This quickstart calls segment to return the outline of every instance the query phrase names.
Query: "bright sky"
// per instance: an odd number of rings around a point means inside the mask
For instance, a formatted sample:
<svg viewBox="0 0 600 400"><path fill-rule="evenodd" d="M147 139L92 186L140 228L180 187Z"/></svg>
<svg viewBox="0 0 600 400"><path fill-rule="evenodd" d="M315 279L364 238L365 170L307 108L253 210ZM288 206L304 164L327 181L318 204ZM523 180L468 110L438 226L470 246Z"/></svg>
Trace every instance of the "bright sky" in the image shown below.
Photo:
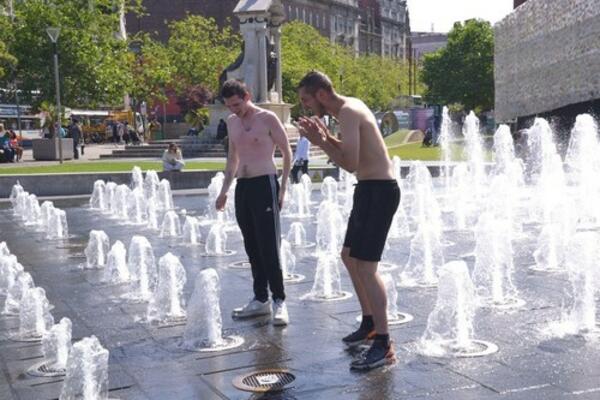
<svg viewBox="0 0 600 400"><path fill-rule="evenodd" d="M408 5L410 16L411 31L422 31L429 32L433 23L435 32L448 32L452 27L455 21L463 21L467 19L476 18L487 20L494 24L502 19L513 10L513 0L408 0Z"/></svg>

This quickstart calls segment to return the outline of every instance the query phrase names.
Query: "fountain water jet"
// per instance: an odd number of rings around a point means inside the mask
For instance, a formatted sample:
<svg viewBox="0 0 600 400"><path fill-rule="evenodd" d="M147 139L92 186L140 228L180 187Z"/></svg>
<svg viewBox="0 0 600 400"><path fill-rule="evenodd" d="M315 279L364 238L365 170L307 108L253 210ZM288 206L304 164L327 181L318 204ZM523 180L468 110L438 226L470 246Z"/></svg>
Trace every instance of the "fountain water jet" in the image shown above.
<svg viewBox="0 0 600 400"><path fill-rule="evenodd" d="M491 343L473 339L473 321L477 305L474 285L470 277L466 263L462 261L452 261L441 267L437 298L434 310L428 315L427 327L418 344L418 351L425 355L435 357L471 357L488 355L498 351L498 347Z"/></svg>
<svg viewBox="0 0 600 400"><path fill-rule="evenodd" d="M200 272L196 278L194 291L191 296L187 310L187 322L183 337L183 344L186 349L194 351L207 352L220 351L233 348L240 346L244 342L243 338L236 336L223 336L222 323L222 319L220 307L220 284L218 275L215 269L209 268Z"/></svg>
<svg viewBox="0 0 600 400"><path fill-rule="evenodd" d="M179 323L186 319L183 295L183 288L186 282L186 274L183 266L177 257L169 252L159 259L158 268L158 277L156 286L149 301L147 309L147 321L161 325L166 325Z"/></svg>
<svg viewBox="0 0 600 400"><path fill-rule="evenodd" d="M106 233L101 230L90 230L88 243L84 251L86 258L86 263L82 267L91 269L96 268L103 268L106 266L107 254L110 248L110 242Z"/></svg>
<svg viewBox="0 0 600 400"><path fill-rule="evenodd" d="M59 400L108 400L108 368L109 352L103 347L95 336L85 338L74 344L68 358L66 370L66 375Z"/></svg>

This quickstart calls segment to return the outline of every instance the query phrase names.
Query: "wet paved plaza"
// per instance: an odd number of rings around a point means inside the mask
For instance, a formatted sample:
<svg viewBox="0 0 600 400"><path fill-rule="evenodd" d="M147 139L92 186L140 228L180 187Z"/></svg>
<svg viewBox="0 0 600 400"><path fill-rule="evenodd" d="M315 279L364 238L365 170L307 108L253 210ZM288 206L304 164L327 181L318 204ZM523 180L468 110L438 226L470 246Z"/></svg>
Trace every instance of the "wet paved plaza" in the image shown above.
<svg viewBox="0 0 600 400"><path fill-rule="evenodd" d="M8 203L0 203L0 241L6 241L11 251L32 275L36 285L45 288L56 321L65 316L73 321L73 342L94 334L110 352L109 375L110 397L124 399L338 399L478 399L600 399L600 343L578 336L551 338L541 333L547 324L560 318L564 292L570 285L566 274L536 272L526 268L532 264L537 227L526 227L527 237L515 240L515 284L526 306L508 314L481 308L475 318L475 338L495 342L500 352L486 357L453 359L420 356L415 350L436 300L436 288L399 288L398 309L414 316L414 320L404 325L392 326L390 333L396 347L397 361L395 365L365 373L350 372L349 364L354 354L345 349L340 338L357 328L356 317L360 311L356 297L335 302L313 302L299 298L311 290L316 263L313 249L295 251L297 262L296 272L307 277L304 281L286 285L291 324L284 328L272 327L268 318L234 321L230 316L232 309L246 302L252 295L250 270L229 268L230 263L245 260L240 233L229 234L228 247L238 252L230 257L202 257L203 246L184 246L176 239L160 238L157 232L137 226L120 224L117 220L89 209L86 199L55 200L55 205L67 211L71 239L63 241L47 241L42 234L25 228L12 214ZM127 302L119 297L126 292L126 285L99 285L99 271L78 269L77 265L86 261L82 255L90 229L104 229L112 242L118 239L127 245L134 234L144 235L151 241L157 259L169 251L179 257L186 270L185 300L190 298L196 274L206 268L216 268L221 280L221 306L225 334L241 335L245 343L236 349L214 353L189 352L179 347L185 326L155 327L142 322L147 304ZM26 374L27 369L41 360L41 344L11 341L8 336L18 327L18 318L0 317L0 399L57 399L62 385L62 378L35 378ZM291 388L278 394L254 395L237 390L232 384L234 377L264 368L286 368L297 377ZM451 243L443 249L448 261L465 255L470 268L473 264L473 238L466 233L446 232L444 238ZM175 206L191 215L203 215L207 205L206 196L174 196ZM390 260L402 266L408 260L409 238L391 241ZM342 268L342 288L352 292L348 276ZM293 218L282 218L282 232L286 233ZM307 222L305 226L310 238L314 238L315 225ZM204 226L202 233L204 239L208 228Z"/></svg>

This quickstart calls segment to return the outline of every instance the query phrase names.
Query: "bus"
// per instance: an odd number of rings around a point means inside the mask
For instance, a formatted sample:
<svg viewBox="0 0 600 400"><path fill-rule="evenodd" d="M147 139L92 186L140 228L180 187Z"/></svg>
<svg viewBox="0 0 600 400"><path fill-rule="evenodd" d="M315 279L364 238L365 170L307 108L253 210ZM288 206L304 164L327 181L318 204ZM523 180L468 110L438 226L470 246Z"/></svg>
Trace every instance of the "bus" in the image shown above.
<svg viewBox="0 0 600 400"><path fill-rule="evenodd" d="M42 129L43 119L41 115L32 113L32 108L28 105L20 105L17 111L17 105L13 104L0 104L0 121L4 126L6 130L11 129L21 136L24 145L29 146L32 139L42 138ZM18 114L20 114L20 131L18 125Z"/></svg>

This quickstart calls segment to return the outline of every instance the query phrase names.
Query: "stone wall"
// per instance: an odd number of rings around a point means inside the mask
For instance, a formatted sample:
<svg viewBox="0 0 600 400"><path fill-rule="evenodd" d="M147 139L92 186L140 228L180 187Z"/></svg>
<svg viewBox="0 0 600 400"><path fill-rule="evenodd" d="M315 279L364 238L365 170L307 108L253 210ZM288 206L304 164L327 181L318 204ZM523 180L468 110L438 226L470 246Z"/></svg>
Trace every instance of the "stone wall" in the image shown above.
<svg viewBox="0 0 600 400"><path fill-rule="evenodd" d="M600 98L600 5L598 0L529 0L516 9L504 19L495 25L495 116L497 121L501 122L551 111L569 105L584 102Z"/></svg>

